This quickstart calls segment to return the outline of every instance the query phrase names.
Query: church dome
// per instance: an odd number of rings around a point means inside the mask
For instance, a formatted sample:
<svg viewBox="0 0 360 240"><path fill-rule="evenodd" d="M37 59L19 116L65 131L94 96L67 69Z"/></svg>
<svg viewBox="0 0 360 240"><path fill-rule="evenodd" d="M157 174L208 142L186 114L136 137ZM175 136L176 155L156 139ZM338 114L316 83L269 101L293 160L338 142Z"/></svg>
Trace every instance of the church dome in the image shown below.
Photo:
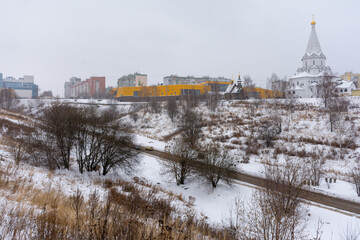
<svg viewBox="0 0 360 240"><path fill-rule="evenodd" d="M314 14L313 16L313 22L312 20L311 25L315 25L316 23L314 19Z"/></svg>

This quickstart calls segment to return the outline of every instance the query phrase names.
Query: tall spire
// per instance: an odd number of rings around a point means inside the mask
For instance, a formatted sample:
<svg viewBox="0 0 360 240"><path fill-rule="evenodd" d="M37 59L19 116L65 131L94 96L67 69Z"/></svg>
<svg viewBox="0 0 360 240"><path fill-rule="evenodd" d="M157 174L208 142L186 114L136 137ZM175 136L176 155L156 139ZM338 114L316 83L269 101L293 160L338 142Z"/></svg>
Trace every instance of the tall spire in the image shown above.
<svg viewBox="0 0 360 240"><path fill-rule="evenodd" d="M307 47L306 52L301 60L302 60L302 67L298 68L297 73L306 72L312 74L318 74L323 71L328 71L332 70L328 67L327 68L325 61L326 61L326 57L325 56L322 52L320 45L315 28L316 23L313 15L313 19L311 23L311 31Z"/></svg>
<svg viewBox="0 0 360 240"><path fill-rule="evenodd" d="M316 53L318 54L322 53L322 51L320 45L315 28L316 22L315 23L314 18L313 16L313 21L311 23L312 28L306 51L306 54L311 55L312 53Z"/></svg>

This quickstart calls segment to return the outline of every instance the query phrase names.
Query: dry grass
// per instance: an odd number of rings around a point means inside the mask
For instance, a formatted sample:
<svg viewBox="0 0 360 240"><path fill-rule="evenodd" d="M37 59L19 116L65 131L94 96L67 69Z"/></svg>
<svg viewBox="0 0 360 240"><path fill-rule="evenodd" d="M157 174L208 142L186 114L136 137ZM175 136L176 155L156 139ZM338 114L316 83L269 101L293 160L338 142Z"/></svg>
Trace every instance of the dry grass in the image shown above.
<svg viewBox="0 0 360 240"><path fill-rule="evenodd" d="M134 178L134 183L122 180L113 181L109 180L97 181L107 190L108 194L102 198L94 190L76 211L75 206L75 199L82 199L75 196L67 197L59 189L55 189L50 185L43 189L36 188L30 180L17 176L16 165L8 164L7 168L0 170L0 189L3 197L7 199L7 205L1 206L0 227L0 238L25 239L228 239L226 230L214 228L209 225L203 220L196 219L191 211L187 214L178 210L172 201L179 201L190 207L181 194L176 194L165 190L155 185L150 184L138 178ZM52 176L54 172L47 175ZM159 198L159 194L164 197Z"/></svg>

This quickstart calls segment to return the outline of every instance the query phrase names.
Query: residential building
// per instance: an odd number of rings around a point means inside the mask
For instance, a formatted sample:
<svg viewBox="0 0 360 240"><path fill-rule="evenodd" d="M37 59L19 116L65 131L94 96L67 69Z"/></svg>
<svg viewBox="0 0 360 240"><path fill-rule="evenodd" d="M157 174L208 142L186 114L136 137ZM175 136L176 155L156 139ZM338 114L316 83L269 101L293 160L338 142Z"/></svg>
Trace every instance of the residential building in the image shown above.
<svg viewBox="0 0 360 240"><path fill-rule="evenodd" d="M207 76L201 77L195 77L191 76L183 77L175 75L172 75L164 77L164 85L179 85L183 84L190 85L195 85L200 84L206 82L226 82L231 83L231 79L226 78L222 77L215 78Z"/></svg>
<svg viewBox="0 0 360 240"><path fill-rule="evenodd" d="M146 74L134 73L135 74L131 74L125 75L118 79L117 83L118 87L132 87L147 86L147 76Z"/></svg>
<svg viewBox="0 0 360 240"><path fill-rule="evenodd" d="M358 73L346 72L345 74L340 76L343 80L348 81L353 81L357 88L360 88L360 74Z"/></svg>
<svg viewBox="0 0 360 240"><path fill-rule="evenodd" d="M15 90L15 92L18 98L37 98L38 96L38 87L39 86L34 83L34 76L25 75L24 77L17 79L13 77L9 77L3 78L3 74L1 72L0 75L0 88L9 88Z"/></svg>
<svg viewBox="0 0 360 240"><path fill-rule="evenodd" d="M69 82L65 82L64 85L64 97L67 98L71 98L71 87L80 83L81 81L81 79L76 77L72 77Z"/></svg>
<svg viewBox="0 0 360 240"><path fill-rule="evenodd" d="M70 87L70 97L73 98L85 98L94 97L99 98L104 96L105 94L105 77L90 77L90 78L84 81L82 81Z"/></svg>
<svg viewBox="0 0 360 240"><path fill-rule="evenodd" d="M351 96L352 91L356 89L355 83L351 81L341 81L341 83L336 86L336 92L340 95L347 96Z"/></svg>

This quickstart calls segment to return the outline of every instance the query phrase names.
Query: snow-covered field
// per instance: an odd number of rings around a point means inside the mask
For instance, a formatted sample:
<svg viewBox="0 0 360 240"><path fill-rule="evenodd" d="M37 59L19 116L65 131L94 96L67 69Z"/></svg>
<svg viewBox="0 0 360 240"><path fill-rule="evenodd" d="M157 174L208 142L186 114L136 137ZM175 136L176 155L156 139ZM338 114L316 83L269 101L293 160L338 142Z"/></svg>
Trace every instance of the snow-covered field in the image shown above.
<svg viewBox="0 0 360 240"><path fill-rule="evenodd" d="M148 181L155 183L160 183L161 187L165 188L177 193L181 193L188 200L190 196L196 198L194 206L200 216L202 214L208 217L208 221L215 224L229 224L230 213L234 206L235 199L239 198L245 201L250 201L254 187L248 184L238 182L230 186L220 184L217 188L213 189L205 185L200 181L195 179L182 186L177 186L174 180L170 180L165 176L160 174L161 170L161 160L148 155L143 155L141 166L139 168L138 173ZM322 239L341 239L345 231L348 226L356 227L360 227L360 216L350 216L337 211L336 209L332 210L314 205L306 205L310 214L306 227L307 234L311 237L315 234L319 222L321 223Z"/></svg>
<svg viewBox="0 0 360 240"><path fill-rule="evenodd" d="M284 110L276 112L282 117L282 132L271 148L262 147L258 150L258 154L249 154L249 164L238 164L238 170L261 177L264 163L269 159L279 158L279 163L289 152L303 154L298 160L306 161L312 153L316 153L316 157L324 159L323 174L319 186L311 186L310 189L334 196L360 202L353 184L349 175L351 168L356 161L360 161L360 148L346 149L343 159L340 158L340 149L329 145L338 142L338 132L330 132L328 117L319 109L322 104L320 99L300 99L301 107L290 115ZM244 158L247 147L255 142L246 143L253 133L250 129L263 118L272 114L269 106L263 103L255 108L255 113L251 114L249 109L251 106L222 102L216 113L210 112L206 106L199 106L197 112L202 115L205 122L203 129L203 136L200 140L200 146L210 142L216 142L229 149L240 160ZM148 111L140 111L141 117L135 121L129 116L128 120L132 123L133 131L137 136L138 145L152 146L156 149L162 151L167 144L171 144L179 135L174 135L170 140L166 137L177 131L177 124L178 118L172 122L164 110L160 113L152 113ZM354 127L348 135L354 135L355 145L360 146L359 130L360 126L360 98L355 97L350 99L352 107L347 114L352 119ZM337 178L336 183L330 184L330 189L325 181L325 177ZM321 141L325 144L317 144Z"/></svg>
<svg viewBox="0 0 360 240"><path fill-rule="evenodd" d="M103 198L107 192L102 184L105 179L121 179L129 181L136 177L167 190L183 196L186 201L191 201L196 215L212 224L219 225L225 225L229 224L230 213L236 199L242 199L245 203L250 200L255 187L245 183L238 182L230 186L221 183L217 188L212 189L198 179L192 179L181 186L177 186L173 179L166 175L161 174L161 160L145 154L141 154L141 163L135 172L128 173L120 172L112 172L104 178L94 173L79 174L74 170L58 170L52 171L23 164L16 166L12 163L7 148L2 147L0 164L2 169L8 169L14 173L14 178L20 176L27 184L31 183L34 189L55 190L67 196L73 195L78 188L88 195L96 189ZM282 132L270 148L262 147L255 153L249 153L249 163L237 163L238 170L262 177L264 162L269 158L281 160L288 153L292 151L302 151L305 155L314 152L318 152L318 156L324 158L325 162L323 170L324 173L319 186L308 186L307 188L326 194L354 201L360 202L348 173L350 168L360 156L359 148L347 149L343 160L339 156L339 149L328 144L337 141L337 133L330 132L327 116L319 110L322 103L319 99L301 99L299 109L290 114L282 109L277 112L282 119ZM251 131L252 126L256 126L261 119L272 114L266 102L258 105L249 100L245 104L222 102L216 113L210 112L206 106L200 105L196 110L204 119L203 135L200 141L200 146L209 142L215 142L229 149L236 158L243 159L246 154L246 148L252 143L247 141L255 133ZM179 116L172 122L168 116L164 108L161 113L153 113L146 108L138 112L136 121L129 114L125 118L130 124L135 135L135 142L142 146L153 146L155 150L164 151L166 146L174 142L180 136L176 134ZM314 234L319 223L322 233L322 239L342 239L348 230L360 228L360 217L334 209L311 204L307 206L309 214L305 230L310 239ZM351 98L351 104L355 107L349 109L348 116L354 122L356 132L360 131L360 98ZM107 108L113 101L79 100L61 100L81 105L94 104L100 108ZM1 205L5 202L14 204L11 193L1 190ZM120 112L125 113L130 112L134 104L128 103L122 103L117 106ZM175 203L183 211L192 211L186 203L179 201ZM329 188L324 179L326 177L338 178L336 183L332 183ZM36 107L39 103L23 101L36 114ZM360 147L360 140L358 134L354 139L355 143ZM45 105L51 104L52 100L46 100ZM280 152L275 155L275 148ZM11 121L19 122L13 119Z"/></svg>

